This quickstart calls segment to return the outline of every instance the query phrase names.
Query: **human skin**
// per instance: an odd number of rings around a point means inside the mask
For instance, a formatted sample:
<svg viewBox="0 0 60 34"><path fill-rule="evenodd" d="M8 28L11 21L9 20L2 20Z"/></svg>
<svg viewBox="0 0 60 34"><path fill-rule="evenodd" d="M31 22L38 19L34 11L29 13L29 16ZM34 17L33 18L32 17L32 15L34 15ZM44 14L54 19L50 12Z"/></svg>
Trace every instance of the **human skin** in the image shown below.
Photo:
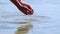
<svg viewBox="0 0 60 34"><path fill-rule="evenodd" d="M21 2L23 1L19 0L10 0L20 11L26 15L32 15L34 12L35 11L31 8L32 7L27 4Z"/></svg>

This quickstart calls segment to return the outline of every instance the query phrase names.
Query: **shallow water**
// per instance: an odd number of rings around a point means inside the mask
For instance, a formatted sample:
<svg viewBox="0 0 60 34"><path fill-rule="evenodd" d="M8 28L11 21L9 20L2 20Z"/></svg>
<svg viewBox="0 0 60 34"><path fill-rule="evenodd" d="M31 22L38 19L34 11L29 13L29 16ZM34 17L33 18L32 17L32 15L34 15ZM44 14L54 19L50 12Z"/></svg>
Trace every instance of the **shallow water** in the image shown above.
<svg viewBox="0 0 60 34"><path fill-rule="evenodd" d="M15 6L8 0L4 1L6 0L1 0L0 3L0 34L7 34L7 33L10 34L15 34L15 32L16 32L18 27L24 26L30 24L34 25L33 26L33 29L30 30L29 34L60 34L60 15L59 17L60 13L60 0L35 0L31 1L31 0L28 1L24 0L26 3L31 5L31 6L34 10L35 11L33 15L31 16L27 16L20 12L16 7L17 6ZM3 33L3 32L4 32L5 33Z"/></svg>

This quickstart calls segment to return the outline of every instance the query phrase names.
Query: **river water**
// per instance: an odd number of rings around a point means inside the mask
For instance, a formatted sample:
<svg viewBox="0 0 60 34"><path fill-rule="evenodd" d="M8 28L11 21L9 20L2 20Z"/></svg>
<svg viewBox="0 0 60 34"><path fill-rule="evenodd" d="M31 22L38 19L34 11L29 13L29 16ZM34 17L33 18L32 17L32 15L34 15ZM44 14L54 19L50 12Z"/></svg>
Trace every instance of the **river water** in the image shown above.
<svg viewBox="0 0 60 34"><path fill-rule="evenodd" d="M31 0L33 1L29 0L30 1L26 0L23 0L23 1L31 6L34 10L34 14L30 16L31 15L25 15L17 9L15 5L10 2L9 0L0 0L0 34L15 34L15 33L17 30L17 28L28 25L32 25L33 26L31 30L30 30L28 34L60 34L60 15L59 17L60 13L60 0Z"/></svg>

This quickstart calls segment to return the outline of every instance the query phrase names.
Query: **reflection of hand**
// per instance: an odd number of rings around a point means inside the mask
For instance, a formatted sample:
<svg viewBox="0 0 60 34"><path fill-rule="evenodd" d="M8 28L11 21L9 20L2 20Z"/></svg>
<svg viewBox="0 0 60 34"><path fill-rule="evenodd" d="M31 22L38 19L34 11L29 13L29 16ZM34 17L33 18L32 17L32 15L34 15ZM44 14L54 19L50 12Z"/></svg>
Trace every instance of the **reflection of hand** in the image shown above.
<svg viewBox="0 0 60 34"><path fill-rule="evenodd" d="M27 25L25 26L19 27L15 34L27 34L29 31L33 26L31 25Z"/></svg>

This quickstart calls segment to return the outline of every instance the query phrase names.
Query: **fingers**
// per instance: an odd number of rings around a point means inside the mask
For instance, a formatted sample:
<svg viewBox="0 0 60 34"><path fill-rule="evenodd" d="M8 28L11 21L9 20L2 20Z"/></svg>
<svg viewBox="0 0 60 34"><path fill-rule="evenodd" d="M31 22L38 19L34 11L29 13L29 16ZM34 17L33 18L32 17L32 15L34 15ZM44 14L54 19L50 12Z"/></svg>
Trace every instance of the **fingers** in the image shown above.
<svg viewBox="0 0 60 34"><path fill-rule="evenodd" d="M33 11L28 11L30 10L27 11L28 15L31 15L35 12Z"/></svg>
<svg viewBox="0 0 60 34"><path fill-rule="evenodd" d="M34 11L29 5L25 5L26 10L27 8L27 13L28 15L32 15L34 12Z"/></svg>
<svg viewBox="0 0 60 34"><path fill-rule="evenodd" d="M34 11L29 5L22 3L18 0L10 0L20 11L26 15L31 15L35 12Z"/></svg>

